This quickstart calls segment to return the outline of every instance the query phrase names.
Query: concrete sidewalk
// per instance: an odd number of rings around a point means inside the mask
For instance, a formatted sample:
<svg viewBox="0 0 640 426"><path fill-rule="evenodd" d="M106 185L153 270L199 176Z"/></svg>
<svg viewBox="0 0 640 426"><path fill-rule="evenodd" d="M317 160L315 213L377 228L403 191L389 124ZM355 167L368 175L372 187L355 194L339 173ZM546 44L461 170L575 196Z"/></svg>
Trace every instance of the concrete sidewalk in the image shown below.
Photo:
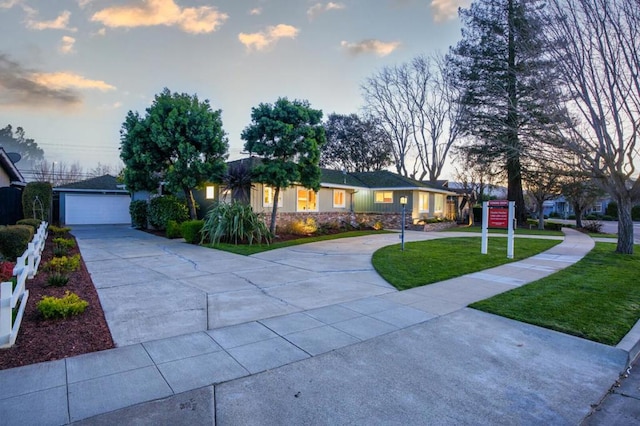
<svg viewBox="0 0 640 426"><path fill-rule="evenodd" d="M102 300L110 327L121 348L0 372L0 418L4 424L61 424L83 420L83 424L212 424L278 424L394 423L409 424L457 423L470 424L577 424L606 392L625 368L629 352L464 308L468 304L540 278L576 262L594 246L591 238L568 229L563 243L533 258L427 286L398 293L374 273L369 258L378 247L399 242L394 234L323 242L272 251L248 258L169 241L131 230L111 231L88 229L76 231L79 244ZM447 237L448 233L407 233L407 240ZM168 300L178 303L166 313Z"/></svg>

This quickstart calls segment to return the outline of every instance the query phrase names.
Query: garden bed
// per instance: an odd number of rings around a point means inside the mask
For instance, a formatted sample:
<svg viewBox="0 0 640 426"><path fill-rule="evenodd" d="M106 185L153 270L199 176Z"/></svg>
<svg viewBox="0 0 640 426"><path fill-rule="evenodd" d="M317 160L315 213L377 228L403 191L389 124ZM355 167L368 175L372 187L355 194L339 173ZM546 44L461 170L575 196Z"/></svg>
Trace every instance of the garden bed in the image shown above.
<svg viewBox="0 0 640 426"><path fill-rule="evenodd" d="M15 345L8 349L0 349L0 369L12 368L41 362L55 360L87 353L113 348L114 344L94 285L83 260L78 270L69 274L69 281L65 286L59 287L47 286L48 273L42 268L53 256L53 247L52 240L54 236L50 233L42 255L42 261L39 272L34 279L27 280L26 287L29 291L29 297L25 312ZM43 296L64 297L66 290L76 294L90 304L82 314L64 319L45 320L38 311L36 306ZM69 250L69 256L79 253L78 247ZM74 238L67 234L66 238Z"/></svg>

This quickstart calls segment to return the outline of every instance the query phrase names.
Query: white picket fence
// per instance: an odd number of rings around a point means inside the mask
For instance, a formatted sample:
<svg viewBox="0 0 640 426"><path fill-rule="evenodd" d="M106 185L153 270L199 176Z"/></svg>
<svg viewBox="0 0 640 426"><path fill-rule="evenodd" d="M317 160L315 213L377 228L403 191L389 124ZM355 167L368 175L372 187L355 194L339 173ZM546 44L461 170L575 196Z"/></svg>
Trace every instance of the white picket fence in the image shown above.
<svg viewBox="0 0 640 426"><path fill-rule="evenodd" d="M0 348L7 348L12 346L15 342L24 313L29 294L28 290L26 290L26 280L34 277L38 270L48 233L48 223L42 222L27 249L17 260L12 274L17 278L17 283L14 290L12 282L4 282L0 284ZM12 321L12 312L19 303L19 307L15 321Z"/></svg>

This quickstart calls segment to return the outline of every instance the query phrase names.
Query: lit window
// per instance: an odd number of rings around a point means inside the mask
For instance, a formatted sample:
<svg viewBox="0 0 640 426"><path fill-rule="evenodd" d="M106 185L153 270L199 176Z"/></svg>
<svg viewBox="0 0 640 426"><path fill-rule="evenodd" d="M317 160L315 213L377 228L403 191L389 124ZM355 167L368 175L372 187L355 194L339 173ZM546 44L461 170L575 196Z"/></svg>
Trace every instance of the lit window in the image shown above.
<svg viewBox="0 0 640 426"><path fill-rule="evenodd" d="M435 213L442 213L444 210L444 195L440 194L436 194L435 197Z"/></svg>
<svg viewBox="0 0 640 426"><path fill-rule="evenodd" d="M392 203L393 201L393 192L391 191L375 191L375 203Z"/></svg>
<svg viewBox="0 0 640 426"><path fill-rule="evenodd" d="M346 204L345 190L333 190L333 207L336 208L343 208L347 205Z"/></svg>
<svg viewBox="0 0 640 426"><path fill-rule="evenodd" d="M317 199L317 195L315 191L304 188L297 188L297 211L318 211Z"/></svg>
<svg viewBox="0 0 640 426"><path fill-rule="evenodd" d="M275 188L274 188L267 186L263 186L263 207L273 207L273 203L275 192ZM278 197L278 207L282 207L282 190L281 190Z"/></svg>
<svg viewBox="0 0 640 426"><path fill-rule="evenodd" d="M419 192L419 211L422 212L428 212L429 210L429 195L430 194L421 192L420 194Z"/></svg>
<svg viewBox="0 0 640 426"><path fill-rule="evenodd" d="M205 191L205 197L207 200L211 200L215 198L215 187L213 186L206 186Z"/></svg>

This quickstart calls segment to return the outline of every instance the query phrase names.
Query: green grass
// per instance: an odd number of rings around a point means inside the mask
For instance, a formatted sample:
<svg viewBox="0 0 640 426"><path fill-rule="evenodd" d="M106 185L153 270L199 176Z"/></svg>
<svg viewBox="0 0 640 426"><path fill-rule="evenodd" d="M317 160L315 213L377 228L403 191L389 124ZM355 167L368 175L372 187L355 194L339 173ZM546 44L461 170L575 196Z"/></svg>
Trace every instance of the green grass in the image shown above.
<svg viewBox="0 0 640 426"><path fill-rule="evenodd" d="M247 256L270 250L314 242L362 236L375 234L390 233L392 231L385 231L365 230L363 231L351 231L335 234L315 236L316 237L306 237L298 239L278 242L277 240L269 244L237 245L226 243L219 243L214 245L210 244L204 245L207 247Z"/></svg>
<svg viewBox="0 0 640 426"><path fill-rule="evenodd" d="M596 243L595 248L580 261L570 267L548 277L471 305L474 308L520 321L544 327L609 345L616 345L640 318L640 285L638 285L638 271L640 271L640 254L624 255L614 253L615 245L608 243Z"/></svg>
<svg viewBox="0 0 640 426"><path fill-rule="evenodd" d="M557 236L563 236L564 234L560 231L543 230L522 228L518 228L514 230L515 235L534 235ZM441 232L451 231L456 232L465 232L481 234L482 228L478 226L466 227L460 227L447 229ZM489 234L507 234L507 229L489 229Z"/></svg>
<svg viewBox="0 0 640 426"><path fill-rule="evenodd" d="M507 239L502 237L488 238L488 255L481 254L481 237L446 238L434 240L406 243L405 251L401 251L399 244L381 248L374 253L372 260L373 266L382 277L399 290L403 290L437 282L530 257L554 246L561 242L560 240L528 239L515 239L514 244L514 259L507 259L506 255Z"/></svg>

